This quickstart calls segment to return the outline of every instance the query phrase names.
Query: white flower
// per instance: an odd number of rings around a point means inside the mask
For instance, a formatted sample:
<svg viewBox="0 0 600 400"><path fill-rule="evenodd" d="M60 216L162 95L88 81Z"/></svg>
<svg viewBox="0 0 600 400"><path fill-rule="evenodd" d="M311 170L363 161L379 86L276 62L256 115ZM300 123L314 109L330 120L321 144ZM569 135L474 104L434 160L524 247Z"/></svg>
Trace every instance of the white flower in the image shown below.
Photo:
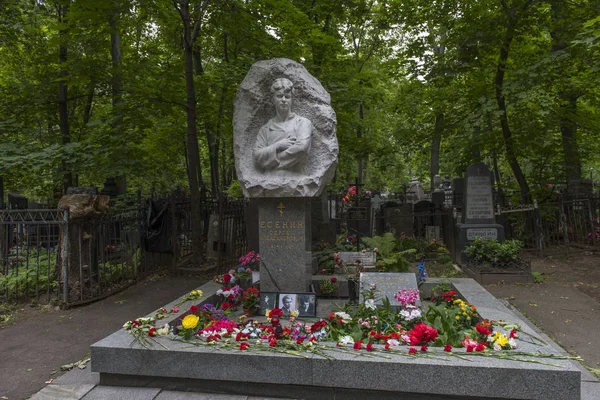
<svg viewBox="0 0 600 400"><path fill-rule="evenodd" d="M223 294L223 290L222 289L218 289L220 290L217 290L216 294L218 295L222 295Z"/></svg>
<svg viewBox="0 0 600 400"><path fill-rule="evenodd" d="M494 342L494 347L493 345L494 350L498 351L502 350L501 346L496 342Z"/></svg>
<svg viewBox="0 0 600 400"><path fill-rule="evenodd" d="M250 334L251 339L252 338L256 338L258 335L254 332Z"/></svg>
<svg viewBox="0 0 600 400"><path fill-rule="evenodd" d="M394 347L399 345L399 341L394 339L389 339L386 343L393 347Z"/></svg>
<svg viewBox="0 0 600 400"><path fill-rule="evenodd" d="M343 345L354 344L354 341L352 337L348 336L343 336L342 338L341 336L339 343Z"/></svg>
<svg viewBox="0 0 600 400"><path fill-rule="evenodd" d="M231 293L232 292L228 290L226 291L222 291L222 295L225 297L229 297L229 296Z"/></svg>
<svg viewBox="0 0 600 400"><path fill-rule="evenodd" d="M512 338L511 337L508 341L509 346L510 344L511 349L515 349L517 348L517 344L516 340L515 340Z"/></svg>
<svg viewBox="0 0 600 400"><path fill-rule="evenodd" d="M406 343L410 343L411 340L409 336L407 335L401 335L402 340Z"/></svg>
<svg viewBox="0 0 600 400"><path fill-rule="evenodd" d="M367 299L365 302L365 307L372 310L375 310L376 308L374 299Z"/></svg>
<svg viewBox="0 0 600 400"><path fill-rule="evenodd" d="M251 332L250 331L248 328L246 328L241 331L243 334L247 334Z"/></svg>
<svg viewBox="0 0 600 400"><path fill-rule="evenodd" d="M348 324L346 323L350 323L352 320L351 316L348 314L344 312L336 312L334 316L342 318L342 322Z"/></svg>
<svg viewBox="0 0 600 400"><path fill-rule="evenodd" d="M491 343L492 342L494 341L493 334L489 334L489 336L488 334L486 340Z"/></svg>

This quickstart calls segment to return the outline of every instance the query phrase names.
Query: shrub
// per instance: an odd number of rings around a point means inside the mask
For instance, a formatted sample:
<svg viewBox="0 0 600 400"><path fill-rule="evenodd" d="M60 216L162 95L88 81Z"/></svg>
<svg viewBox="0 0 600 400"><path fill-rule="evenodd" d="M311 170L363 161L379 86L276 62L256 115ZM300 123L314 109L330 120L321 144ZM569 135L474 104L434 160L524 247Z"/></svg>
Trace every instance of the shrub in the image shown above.
<svg viewBox="0 0 600 400"><path fill-rule="evenodd" d="M500 243L495 240L486 240L479 238L475 238L471 244L463 251L469 259L479 264L491 264L497 266L508 264L519 259L518 255L523 245L522 241L514 240L510 240Z"/></svg>

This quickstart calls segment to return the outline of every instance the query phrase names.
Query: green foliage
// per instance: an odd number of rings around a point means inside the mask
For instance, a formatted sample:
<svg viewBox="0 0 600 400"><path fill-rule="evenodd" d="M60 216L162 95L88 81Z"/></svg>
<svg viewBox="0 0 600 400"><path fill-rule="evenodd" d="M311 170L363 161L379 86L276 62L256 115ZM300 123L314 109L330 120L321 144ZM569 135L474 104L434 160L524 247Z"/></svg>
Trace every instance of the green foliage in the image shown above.
<svg viewBox="0 0 600 400"><path fill-rule="evenodd" d="M543 283L546 279L546 278L542 273L535 271L531 273L534 283L538 283L539 284Z"/></svg>
<svg viewBox="0 0 600 400"><path fill-rule="evenodd" d="M38 293L45 293L48 289L53 292L58 286L58 282L55 277L56 271L56 251L48 251L45 249L39 249L39 261L38 258L38 250L34 248L28 252L24 252L18 258L14 257L15 262L11 262L10 269L6 275L0 273L0 286L10 299L19 296L32 296ZM26 258L28 253L28 261Z"/></svg>
<svg viewBox="0 0 600 400"><path fill-rule="evenodd" d="M427 322L433 327L437 329L439 334L434 344L437 346L445 346L446 344L450 344L455 347L458 347L468 331L456 324L456 317L459 310L456 308L448 308L444 303L439 305L430 305L425 315Z"/></svg>
<svg viewBox="0 0 600 400"><path fill-rule="evenodd" d="M385 258L393 253L396 246L396 239L392 233L387 232L382 236L366 237L360 238L369 248L373 249L377 248L380 252L381 256Z"/></svg>
<svg viewBox="0 0 600 400"><path fill-rule="evenodd" d="M522 242L515 240L508 240L503 243L500 243L495 240L486 240L479 238L475 238L471 244L463 251L470 259L479 264L492 264L498 266L506 264L519 259L519 252L523 246Z"/></svg>
<svg viewBox="0 0 600 400"><path fill-rule="evenodd" d="M238 180L234 180L228 188L227 191L227 195L232 198L239 199L243 199L244 197L242 190L241 185Z"/></svg>

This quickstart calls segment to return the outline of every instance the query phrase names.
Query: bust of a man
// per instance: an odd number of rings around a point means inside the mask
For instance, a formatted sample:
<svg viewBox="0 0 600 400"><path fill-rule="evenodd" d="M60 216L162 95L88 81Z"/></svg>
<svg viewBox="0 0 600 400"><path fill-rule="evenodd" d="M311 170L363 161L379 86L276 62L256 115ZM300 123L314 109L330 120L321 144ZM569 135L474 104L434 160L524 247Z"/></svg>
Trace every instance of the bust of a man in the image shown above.
<svg viewBox="0 0 600 400"><path fill-rule="evenodd" d="M283 175L289 174L308 175L307 160L311 144L312 124L308 119L295 114L291 110L294 91L293 83L285 78L279 78L274 81L270 89L271 96L277 115L260 128L253 151L254 162L258 169L270 174Z"/></svg>

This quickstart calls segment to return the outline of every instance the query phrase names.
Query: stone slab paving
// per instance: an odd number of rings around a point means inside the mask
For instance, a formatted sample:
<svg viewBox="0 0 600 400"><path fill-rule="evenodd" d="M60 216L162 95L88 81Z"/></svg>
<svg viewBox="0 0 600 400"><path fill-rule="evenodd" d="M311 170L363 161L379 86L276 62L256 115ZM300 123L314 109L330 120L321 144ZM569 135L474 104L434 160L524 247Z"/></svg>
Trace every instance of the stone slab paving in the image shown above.
<svg viewBox="0 0 600 400"><path fill-rule="evenodd" d="M160 393L161 389L157 388L140 388L120 387L98 386L84 396L82 400L153 400Z"/></svg>

